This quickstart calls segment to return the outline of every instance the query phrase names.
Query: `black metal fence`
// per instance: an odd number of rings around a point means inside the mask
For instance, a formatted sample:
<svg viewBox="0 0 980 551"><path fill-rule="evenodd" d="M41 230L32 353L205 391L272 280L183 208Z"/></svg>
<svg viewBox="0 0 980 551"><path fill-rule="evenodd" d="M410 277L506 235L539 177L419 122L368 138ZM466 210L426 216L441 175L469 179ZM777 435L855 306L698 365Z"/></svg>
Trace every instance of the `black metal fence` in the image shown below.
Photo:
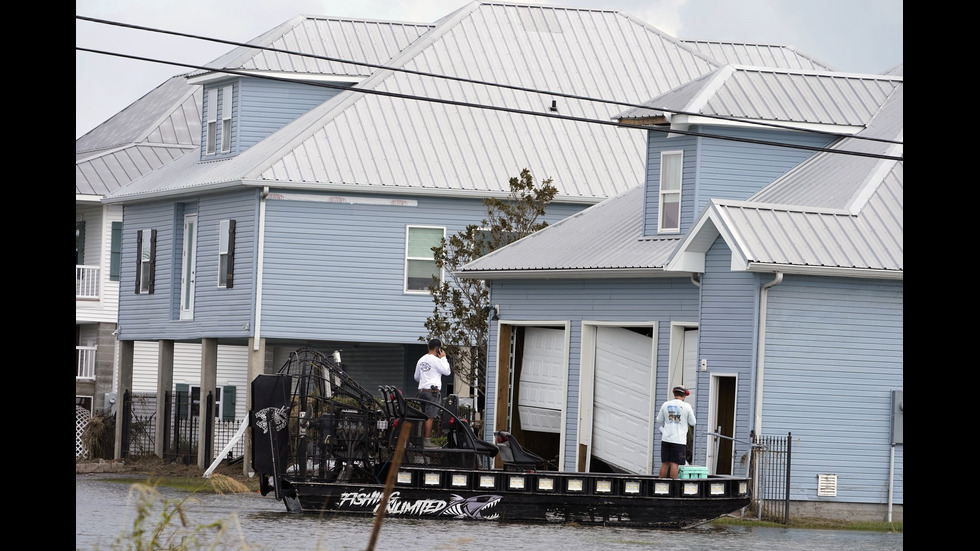
<svg viewBox="0 0 980 551"><path fill-rule="evenodd" d="M753 434L753 477L755 485L753 493L759 518L775 522L785 523L789 521L791 459L791 432L785 437L764 437L758 438Z"/></svg>
<svg viewBox="0 0 980 551"><path fill-rule="evenodd" d="M172 392L165 393L164 418L168 420L164 428L163 459L190 465L197 462L199 436L202 424L197 404L192 402L191 392ZM123 396L122 456L134 458L146 457L155 453L156 414L156 393L127 393ZM216 420L213 415L214 405L213 395L205 396L206 414L203 430L207 431L212 445L205 455L205 463L209 465L235 436L241 424L241 420ZM231 458L244 456L245 444L244 439L239 439L226 455Z"/></svg>

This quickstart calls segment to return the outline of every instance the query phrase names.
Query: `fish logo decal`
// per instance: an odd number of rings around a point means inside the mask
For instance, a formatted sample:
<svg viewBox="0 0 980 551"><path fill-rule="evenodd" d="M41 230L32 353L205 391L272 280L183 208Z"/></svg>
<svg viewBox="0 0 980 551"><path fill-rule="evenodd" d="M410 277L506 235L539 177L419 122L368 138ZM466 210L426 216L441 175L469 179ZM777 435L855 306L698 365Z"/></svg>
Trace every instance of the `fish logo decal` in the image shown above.
<svg viewBox="0 0 980 551"><path fill-rule="evenodd" d="M482 495L469 498L464 498L458 495L453 495L449 505L445 508L441 514L451 516L456 519L496 520L500 517L495 508L503 497L495 495Z"/></svg>

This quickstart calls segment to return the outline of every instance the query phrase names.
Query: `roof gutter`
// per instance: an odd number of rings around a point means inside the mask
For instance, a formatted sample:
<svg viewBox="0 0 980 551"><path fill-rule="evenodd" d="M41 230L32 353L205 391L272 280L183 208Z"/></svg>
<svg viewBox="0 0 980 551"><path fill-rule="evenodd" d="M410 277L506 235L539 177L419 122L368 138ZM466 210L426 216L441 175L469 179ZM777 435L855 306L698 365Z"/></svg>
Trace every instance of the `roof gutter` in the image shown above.
<svg viewBox="0 0 980 551"><path fill-rule="evenodd" d="M762 432L762 401L764 382L764 366L767 311L768 293L769 289L781 283L783 279L783 272L777 272L773 280L763 285L760 294L760 305L758 339L755 380L756 384L755 393L755 416L753 426L756 436L761 436Z"/></svg>

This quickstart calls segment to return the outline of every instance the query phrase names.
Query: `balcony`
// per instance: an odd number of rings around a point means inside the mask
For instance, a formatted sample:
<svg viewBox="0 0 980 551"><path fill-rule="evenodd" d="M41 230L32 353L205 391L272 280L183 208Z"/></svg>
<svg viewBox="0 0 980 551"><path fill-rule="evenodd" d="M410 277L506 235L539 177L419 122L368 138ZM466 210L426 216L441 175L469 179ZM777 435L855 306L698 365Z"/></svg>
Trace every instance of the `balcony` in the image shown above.
<svg viewBox="0 0 980 551"><path fill-rule="evenodd" d="M95 380L95 363L97 346L76 346L76 365L77 369L76 376L76 380Z"/></svg>
<svg viewBox="0 0 980 551"><path fill-rule="evenodd" d="M76 265L76 300L96 300L100 299L100 268L97 266L90 266Z"/></svg>

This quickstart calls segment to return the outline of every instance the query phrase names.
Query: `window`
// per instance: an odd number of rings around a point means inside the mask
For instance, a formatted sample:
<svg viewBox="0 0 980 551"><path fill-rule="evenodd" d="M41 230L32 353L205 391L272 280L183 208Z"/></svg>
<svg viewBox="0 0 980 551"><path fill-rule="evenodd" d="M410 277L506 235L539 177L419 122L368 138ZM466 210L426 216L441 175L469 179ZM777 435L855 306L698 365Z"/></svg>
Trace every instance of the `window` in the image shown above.
<svg viewBox="0 0 980 551"><path fill-rule="evenodd" d="M680 231L679 223L681 200L681 189L683 152L662 152L661 156L660 179L659 231Z"/></svg>
<svg viewBox="0 0 980 551"><path fill-rule="evenodd" d="M218 280L218 287L233 288L234 270L234 257L236 220L222 220L219 224L219 239L218 262L219 267Z"/></svg>
<svg viewBox="0 0 980 551"><path fill-rule="evenodd" d="M121 262L122 242L122 222L111 222L111 229L110 262L110 272L109 276L111 281L120 281Z"/></svg>
<svg viewBox="0 0 980 551"><path fill-rule="evenodd" d="M223 88L222 95L222 123L221 146L221 153L227 153L230 151L231 145L232 110L233 104L233 86L229 85Z"/></svg>
<svg viewBox="0 0 980 551"><path fill-rule="evenodd" d="M175 402L179 417L183 419L200 416L201 389L198 385L193 386L177 382ZM218 386L215 391L214 416L216 420L231 421L235 420L236 406L236 386Z"/></svg>
<svg viewBox="0 0 980 551"><path fill-rule="evenodd" d="M437 276L441 281L442 275L441 270L437 269L432 248L441 246L444 238L445 228L439 227L431 227L409 226L407 230L406 251L406 269L405 292L428 292L428 288L433 283L432 278Z"/></svg>
<svg viewBox="0 0 980 551"><path fill-rule="evenodd" d="M76 221L76 265L84 265L84 252L85 230L85 221Z"/></svg>
<svg viewBox="0 0 980 551"><path fill-rule="evenodd" d="M206 154L215 154L216 134L217 98L218 94L218 90L213 88L208 90L207 99L206 133Z"/></svg>
<svg viewBox="0 0 980 551"><path fill-rule="evenodd" d="M136 294L153 294L154 290L155 276L155 262L157 230L139 230L137 233L137 252L136 283L135 288Z"/></svg>

